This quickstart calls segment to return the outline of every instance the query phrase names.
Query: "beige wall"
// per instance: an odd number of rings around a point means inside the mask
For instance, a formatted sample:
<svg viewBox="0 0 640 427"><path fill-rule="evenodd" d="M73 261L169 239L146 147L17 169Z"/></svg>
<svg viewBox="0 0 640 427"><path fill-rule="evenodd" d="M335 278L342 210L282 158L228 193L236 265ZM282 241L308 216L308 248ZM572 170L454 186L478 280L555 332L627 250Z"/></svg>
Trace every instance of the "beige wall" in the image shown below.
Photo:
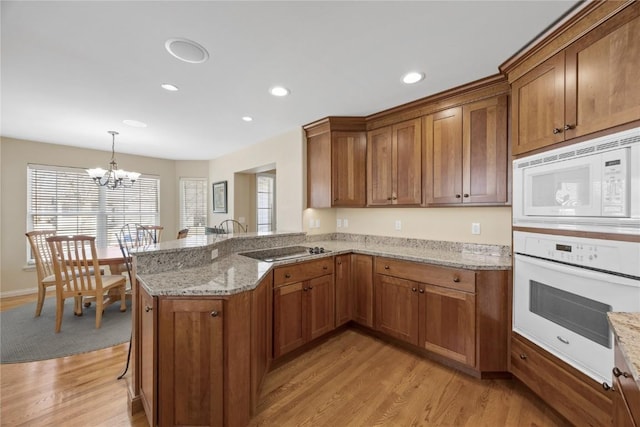
<svg viewBox="0 0 640 427"><path fill-rule="evenodd" d="M5 296L23 293L36 290L36 274L32 268L25 271L27 242L25 237L27 217L27 163L33 163L87 168L99 166L105 167L111 157L109 152L6 138L2 137L0 144L1 157L0 186L0 233L2 237L0 245L0 295ZM126 169L160 176L161 182L160 191L160 223L165 226L165 236L173 236L178 232L179 212L176 208L179 198L176 182L176 162L172 160L164 160L147 157L117 154L119 165ZM205 161L204 172L206 177L207 170Z"/></svg>
<svg viewBox="0 0 640 427"><path fill-rule="evenodd" d="M305 172L304 165L303 136L302 129L296 129L273 138L210 161L209 166L209 177L212 182L228 180L228 195L236 195L236 188L235 179L236 173L254 173L276 168L276 217L277 229L281 231L302 231L302 211L304 204ZM219 224L223 219L237 218L233 201L229 199L228 214L209 214L209 226Z"/></svg>

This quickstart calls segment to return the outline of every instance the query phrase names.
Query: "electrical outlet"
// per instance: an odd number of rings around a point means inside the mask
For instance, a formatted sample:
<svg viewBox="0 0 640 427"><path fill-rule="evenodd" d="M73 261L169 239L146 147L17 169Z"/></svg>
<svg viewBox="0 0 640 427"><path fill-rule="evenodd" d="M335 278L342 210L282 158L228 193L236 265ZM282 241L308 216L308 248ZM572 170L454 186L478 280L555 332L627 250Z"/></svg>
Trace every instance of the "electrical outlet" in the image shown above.
<svg viewBox="0 0 640 427"><path fill-rule="evenodd" d="M475 235L477 235L481 234L481 230L480 223L472 223L471 233Z"/></svg>
<svg viewBox="0 0 640 427"><path fill-rule="evenodd" d="M309 228L314 228L315 224L315 220L314 219L310 219L309 222Z"/></svg>
<svg viewBox="0 0 640 427"><path fill-rule="evenodd" d="M401 220L396 220L395 223L395 230L401 230L402 228Z"/></svg>
<svg viewBox="0 0 640 427"><path fill-rule="evenodd" d="M342 226L342 219L337 219L337 228L341 228Z"/></svg>
<svg viewBox="0 0 640 427"><path fill-rule="evenodd" d="M316 219L315 222L315 228L320 228L320 219Z"/></svg>
<svg viewBox="0 0 640 427"><path fill-rule="evenodd" d="M344 228L348 228L348 219L344 219L343 222L343 226Z"/></svg>
<svg viewBox="0 0 640 427"><path fill-rule="evenodd" d="M218 256L218 249L216 248L217 249L212 249L211 254L211 260L213 260L217 258Z"/></svg>

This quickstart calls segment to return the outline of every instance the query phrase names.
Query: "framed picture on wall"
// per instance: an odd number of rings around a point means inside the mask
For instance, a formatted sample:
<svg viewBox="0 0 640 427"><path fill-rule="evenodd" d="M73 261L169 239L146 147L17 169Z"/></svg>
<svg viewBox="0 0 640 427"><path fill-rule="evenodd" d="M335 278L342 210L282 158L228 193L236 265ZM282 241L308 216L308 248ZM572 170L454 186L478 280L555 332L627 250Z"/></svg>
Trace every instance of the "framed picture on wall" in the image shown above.
<svg viewBox="0 0 640 427"><path fill-rule="evenodd" d="M213 192L213 213L227 213L227 181L220 181L212 184Z"/></svg>

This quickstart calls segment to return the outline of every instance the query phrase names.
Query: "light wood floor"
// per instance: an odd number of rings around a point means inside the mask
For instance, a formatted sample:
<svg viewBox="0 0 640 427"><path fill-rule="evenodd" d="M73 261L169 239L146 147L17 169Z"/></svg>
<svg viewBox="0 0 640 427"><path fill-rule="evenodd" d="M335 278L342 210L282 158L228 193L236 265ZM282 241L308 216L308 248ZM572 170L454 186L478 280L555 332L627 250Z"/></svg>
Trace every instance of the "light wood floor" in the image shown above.
<svg viewBox="0 0 640 427"><path fill-rule="evenodd" d="M565 426L565 422L516 380L478 380L414 355L354 330L347 330L267 375L257 413L251 422L252 426L523 426ZM0 365L0 425L5 426L148 426L143 414L128 417L126 383L115 379L123 367L127 349L127 343L107 349L48 361ZM34 299L28 298L0 300L1 311Z"/></svg>

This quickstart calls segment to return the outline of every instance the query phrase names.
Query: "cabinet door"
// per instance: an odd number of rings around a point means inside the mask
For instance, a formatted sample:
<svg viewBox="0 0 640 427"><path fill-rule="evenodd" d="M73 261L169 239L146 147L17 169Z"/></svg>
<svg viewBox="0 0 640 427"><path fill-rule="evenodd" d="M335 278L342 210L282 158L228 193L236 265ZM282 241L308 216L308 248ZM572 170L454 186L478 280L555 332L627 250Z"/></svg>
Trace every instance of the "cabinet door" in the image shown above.
<svg viewBox="0 0 640 427"><path fill-rule="evenodd" d="M334 279L334 275L325 275L308 281L307 290L308 330L307 341L312 340L331 331L335 328L335 312Z"/></svg>
<svg viewBox="0 0 640 427"><path fill-rule="evenodd" d="M392 150L392 127L386 127L368 132L367 143L367 204L371 206L382 205L387 205L392 203L392 163L393 159Z"/></svg>
<svg viewBox="0 0 640 427"><path fill-rule="evenodd" d="M332 188L333 206L364 206L366 203L366 134L363 132L332 132Z"/></svg>
<svg viewBox="0 0 640 427"><path fill-rule="evenodd" d="M463 162L462 203L504 203L507 199L507 173L508 161L507 156L508 150L507 131L507 95L468 104L463 107Z"/></svg>
<svg viewBox="0 0 640 427"><path fill-rule="evenodd" d="M566 132L565 138L573 138L640 119L640 50L637 45L640 38L640 4L636 2L571 45L566 50L566 124L569 128Z"/></svg>
<svg viewBox="0 0 640 427"><path fill-rule="evenodd" d="M307 138L307 203L309 208L328 208L332 206L331 199L332 184L331 180L332 176L331 157L331 136L329 131Z"/></svg>
<svg viewBox="0 0 640 427"><path fill-rule="evenodd" d="M417 283L407 280L379 274L376 274L375 279L376 315L375 321L376 329L384 333L418 346L418 331L419 325L418 312L419 308L418 287Z"/></svg>
<svg viewBox="0 0 640 427"><path fill-rule="evenodd" d="M392 162L392 204L407 205L419 205L422 201L422 147L421 119L416 119L393 125L392 130L392 152L395 157Z"/></svg>
<svg viewBox="0 0 640 427"><path fill-rule="evenodd" d="M150 426L155 426L157 417L157 406L156 402L157 390L157 336L156 332L157 328L157 300L144 291L143 287L138 286L140 302L139 310L140 314L140 364L139 368L141 381L140 390L140 397Z"/></svg>
<svg viewBox="0 0 640 427"><path fill-rule="evenodd" d="M351 255L341 255L335 257L335 315L336 328L348 322L352 319L353 307L353 296L351 274Z"/></svg>
<svg viewBox="0 0 640 427"><path fill-rule="evenodd" d="M274 329L273 333L274 343L274 357L278 357L303 345L306 341L306 311L304 307L306 301L307 287L306 282L299 282L274 288Z"/></svg>
<svg viewBox="0 0 640 427"><path fill-rule="evenodd" d="M565 92L564 88L565 70L564 52L560 52L521 77L512 84L512 151L514 155L519 154L564 141L564 133Z"/></svg>
<svg viewBox="0 0 640 427"><path fill-rule="evenodd" d="M428 350L473 367L475 366L475 295L430 285L420 285L424 293L420 293L421 303L421 319L420 343Z"/></svg>
<svg viewBox="0 0 640 427"><path fill-rule="evenodd" d="M430 115L425 118L426 136L426 186L426 204L461 203L462 199L462 113L460 106Z"/></svg>
<svg viewBox="0 0 640 427"><path fill-rule="evenodd" d="M159 371L163 373L163 380L159 385L159 425L222 426L223 419L223 300L165 299L159 301L159 317L158 322L159 332Z"/></svg>
<svg viewBox="0 0 640 427"><path fill-rule="evenodd" d="M354 321L365 326L372 328L374 327L374 321L373 316L374 308L373 269L373 260L371 256L366 255L352 254L352 275L354 295L354 311L353 315Z"/></svg>

